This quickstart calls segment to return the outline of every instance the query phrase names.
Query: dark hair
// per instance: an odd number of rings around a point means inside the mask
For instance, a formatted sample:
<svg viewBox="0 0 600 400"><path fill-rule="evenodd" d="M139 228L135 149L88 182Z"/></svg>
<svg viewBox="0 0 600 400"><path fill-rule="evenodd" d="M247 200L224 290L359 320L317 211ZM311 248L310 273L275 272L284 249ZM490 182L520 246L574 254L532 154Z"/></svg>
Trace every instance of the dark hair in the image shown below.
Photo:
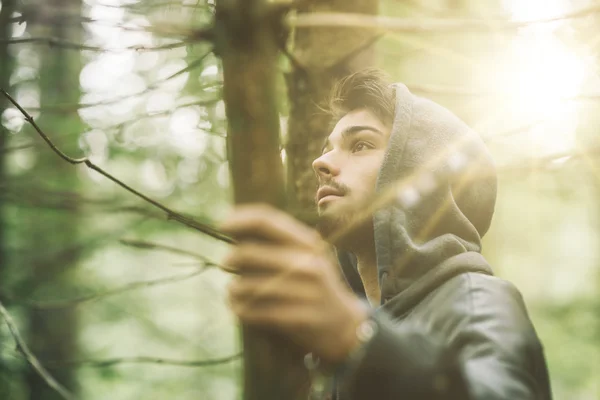
<svg viewBox="0 0 600 400"><path fill-rule="evenodd" d="M363 108L367 109L373 113L385 124L392 125L395 108L395 93L393 88L387 75L379 69L373 68L369 68L351 74L342 79L334 86L330 95L327 109L332 118L332 124L337 123L343 116L352 111Z"/></svg>

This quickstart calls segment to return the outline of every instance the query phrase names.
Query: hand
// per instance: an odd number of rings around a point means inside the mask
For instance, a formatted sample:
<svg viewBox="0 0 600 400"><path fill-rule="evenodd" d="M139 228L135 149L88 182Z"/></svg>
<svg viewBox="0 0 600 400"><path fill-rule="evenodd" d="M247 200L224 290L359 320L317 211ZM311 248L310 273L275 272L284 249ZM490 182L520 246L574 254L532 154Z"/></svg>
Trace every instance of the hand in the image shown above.
<svg viewBox="0 0 600 400"><path fill-rule="evenodd" d="M332 259L328 246L316 231L306 226L281 211L266 205L246 205L237 207L229 218L222 224L221 229L238 240L238 245L233 248L223 263L238 273L229 286L229 300L231 309L243 323L279 331L307 351L315 354L326 362L334 363L343 361L358 342L355 332L358 325L368 317L364 304L341 282L336 262Z"/></svg>

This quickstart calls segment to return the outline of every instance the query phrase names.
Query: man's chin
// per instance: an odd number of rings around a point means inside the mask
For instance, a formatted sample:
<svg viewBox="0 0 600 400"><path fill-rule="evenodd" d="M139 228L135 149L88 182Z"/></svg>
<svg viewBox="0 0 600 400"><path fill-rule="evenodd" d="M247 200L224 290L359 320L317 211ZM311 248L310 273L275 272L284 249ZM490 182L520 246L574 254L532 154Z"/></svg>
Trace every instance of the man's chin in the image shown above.
<svg viewBox="0 0 600 400"><path fill-rule="evenodd" d="M361 221L356 221L356 217L360 214L360 208L350 207L345 203L331 202L324 207L319 207L318 211L319 217L316 228L324 239L331 244L341 249L348 250L353 247L360 246L367 236L365 235L372 235L373 226L371 217Z"/></svg>
<svg viewBox="0 0 600 400"><path fill-rule="evenodd" d="M348 226L353 214L349 212L343 212L334 209L337 207L333 207L329 206L319 210L319 219L316 227L317 229L325 240L334 245L340 245L345 235L343 233Z"/></svg>

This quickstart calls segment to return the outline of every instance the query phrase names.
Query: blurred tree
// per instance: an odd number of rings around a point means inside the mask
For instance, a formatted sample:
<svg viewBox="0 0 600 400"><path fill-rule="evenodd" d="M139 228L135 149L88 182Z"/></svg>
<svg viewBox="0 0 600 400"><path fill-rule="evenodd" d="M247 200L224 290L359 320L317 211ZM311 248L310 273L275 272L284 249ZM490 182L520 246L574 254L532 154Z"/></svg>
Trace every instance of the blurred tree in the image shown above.
<svg viewBox="0 0 600 400"><path fill-rule="evenodd" d="M77 245L80 222L77 202L71 202L72 207L62 211L50 208L21 209L19 216L22 243L14 264L27 269L30 275L23 284L17 294L22 298L59 298L74 292L70 275L80 256L80 249ZM42 47L39 51L39 93L41 113L37 121L53 139L58 138L66 154L79 154L77 146L79 134L84 128L76 113L58 114L44 111L44 107L61 103L76 104L80 99L79 78L81 67L81 53L64 48ZM70 360L77 357L77 315L75 307L68 307L63 309L49 310L33 309L29 311L29 341L32 351L42 360ZM60 39L77 40L82 38L81 25L77 20L62 20L63 16L81 15L82 4L80 0L48 0L43 7L36 7L30 17L30 32L35 35ZM20 179L35 191L69 195L78 189L77 169L57 158L55 154L41 147L37 153L37 165ZM36 372L30 369L27 379L31 400L54 400L62 398L42 380ZM53 371L55 379L69 389L76 392L75 369L59 368Z"/></svg>
<svg viewBox="0 0 600 400"><path fill-rule="evenodd" d="M0 88L8 89L13 68L14 61L9 51L8 41L12 35L12 24L11 19L16 6L16 0L4 0L0 2ZM5 221L5 216L6 212L4 202L4 196L0 196L0 283L6 275L6 267L8 260L5 238L8 231ZM0 121L0 191L6 190L7 181L6 170L6 158L8 143L8 130ZM0 358L0 398L6 398L12 389L10 387L11 383L10 374L7 367L4 363L4 358ZM4 112L8 107L8 100L4 98L0 98L0 117L4 116ZM4 345L4 337L0 337L0 344Z"/></svg>
<svg viewBox="0 0 600 400"><path fill-rule="evenodd" d="M321 111L335 81L354 71L375 65L375 53L373 43L380 34L355 28L299 28L293 34L292 70L287 77L287 81L290 110L287 139L285 145L287 156L287 187L290 207L304 213L314 209L315 182L313 178L311 163L317 157L329 128L329 116ZM331 11L370 14L378 14L379 0L328 0L301 2L297 12L318 12Z"/></svg>
<svg viewBox="0 0 600 400"><path fill-rule="evenodd" d="M235 203L265 202L280 208L285 208L284 181L279 141L279 109L276 96L278 52L276 38L280 26L279 21L270 21L272 5L263 0L243 1L217 4L216 26L221 34L216 43L223 64L224 86L223 94L228 116L228 132L227 143L234 198ZM274 333L251 326L241 326L244 345L244 399L250 400L275 399L306 399L307 374L302 364L302 353L290 340Z"/></svg>

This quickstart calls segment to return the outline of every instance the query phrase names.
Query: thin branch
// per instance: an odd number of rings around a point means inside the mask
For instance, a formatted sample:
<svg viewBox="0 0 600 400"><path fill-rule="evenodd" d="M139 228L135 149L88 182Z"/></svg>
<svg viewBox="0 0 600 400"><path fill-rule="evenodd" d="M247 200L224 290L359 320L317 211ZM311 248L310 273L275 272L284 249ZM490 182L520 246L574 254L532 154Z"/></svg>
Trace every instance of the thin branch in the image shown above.
<svg viewBox="0 0 600 400"><path fill-rule="evenodd" d="M95 367L109 367L120 364L151 364L166 365L186 367L202 367L213 366L227 363L238 360L242 357L242 353L238 353L236 354L220 358L201 360L181 360L158 358L141 356L137 357L130 357L116 358L101 360L96 360L92 359L88 360L62 361L45 361L46 366L58 366L62 367L71 365L77 367L82 367L86 366Z"/></svg>
<svg viewBox="0 0 600 400"><path fill-rule="evenodd" d="M184 215L170 209L129 186L102 169L90 161L87 157L79 158L73 158L68 156L55 146L49 138L41 129L30 115L22 108L18 102L3 89L0 90L19 111L23 114L25 118L55 153L65 161L73 165L83 164L107 178L133 194L165 212L170 220L174 220L198 231L208 235L216 239L229 243L234 243L233 239L219 231L213 227L199 222L190 217Z"/></svg>
<svg viewBox="0 0 600 400"><path fill-rule="evenodd" d="M115 104L120 101L144 95L158 88L163 84L177 77L178 76L195 68L202 64L206 57L212 53L212 49L210 49L199 58L188 64L183 68L164 78L151 83L144 90L135 93L119 96L113 98L92 103L61 104L53 106L48 106L41 108L31 108L32 110L49 112L56 111L60 112L76 110L98 106ZM200 103L200 105L208 105L216 103L219 99L209 99L211 100L197 101L193 103ZM217 84L212 83L200 89L203 89L216 86Z"/></svg>
<svg viewBox="0 0 600 400"><path fill-rule="evenodd" d="M24 22L32 23L36 25L45 25L68 24L73 25L90 24L119 29L128 32L143 32L150 33L156 36L172 38L175 34L190 39L183 31L175 26L170 27L163 24L159 27L151 25L144 25L134 24L129 25L126 23L115 22L87 17L75 14L71 15L65 15L62 12L50 17L46 16L42 19L34 12L13 17L8 22L20 24Z"/></svg>
<svg viewBox="0 0 600 400"><path fill-rule="evenodd" d="M210 9L212 8L209 4L200 6L199 4L183 3L180 1L157 1L149 2L152 4L146 4L146 2L143 2L131 4L119 4L119 5L104 3L97 1L93 3L95 6L99 6L107 8L111 8L126 9L130 11L146 11L157 8L162 8L166 7L175 6L184 8L201 9Z"/></svg>
<svg viewBox="0 0 600 400"><path fill-rule="evenodd" d="M121 132L130 125L135 123L143 119L150 119L171 114L175 110L193 106L204 106L213 105L220 100L216 100L199 101L195 101L182 104L170 109L161 110L147 114L139 115L123 122L108 126L96 128L93 129L100 129L106 131L114 131ZM202 129L201 132L215 137L226 138L226 135L213 129L207 130Z"/></svg>
<svg viewBox="0 0 600 400"><path fill-rule="evenodd" d="M546 170L555 170L557 166L561 166L563 163L555 164L560 161L569 162L575 160L584 160L592 155L596 156L600 156L600 147L592 148L585 151L566 151L564 152L551 154L547 156L526 159L510 164L497 166L498 174L504 174L519 173L520 175L530 173Z"/></svg>
<svg viewBox="0 0 600 400"><path fill-rule="evenodd" d="M490 90L474 89L466 87L444 85L424 84L417 84L405 83L410 90L414 92L439 95L450 95L471 97L486 96L510 96L514 95L514 91L508 90ZM574 95L562 97L562 99L566 101L573 100L600 100L600 93L579 93Z"/></svg>
<svg viewBox="0 0 600 400"><path fill-rule="evenodd" d="M226 266L218 264L209 259L201 254L178 248L162 244L149 242L145 241L140 241L134 240L122 239L120 242L125 245L140 249L161 250L176 254L188 256L198 259L202 261L207 265L217 267L226 272L237 274L237 271L231 269Z"/></svg>
<svg viewBox="0 0 600 400"><path fill-rule="evenodd" d="M330 70L334 70L338 68L347 64L351 60L359 54L367 49L384 37L383 33L377 33L364 43L360 46L342 57L329 67Z"/></svg>
<svg viewBox="0 0 600 400"><path fill-rule="evenodd" d="M16 343L19 350L20 350L27 361L34 369L43 380L65 400L76 400L75 396L59 383L53 377L43 366L30 350L25 342L20 335L17 327L12 318L2 303L0 301L0 313L8 326L10 332Z"/></svg>
<svg viewBox="0 0 600 400"><path fill-rule="evenodd" d="M0 148L0 154L4 154L20 150L31 148L36 146L36 144L34 143L28 143L30 144L26 144L11 146Z"/></svg>
<svg viewBox="0 0 600 400"><path fill-rule="evenodd" d="M194 44L200 41L210 41L213 33L205 29L194 31L194 34L187 36L185 40L154 46L134 45L121 48L108 48L100 46L88 45L51 37L34 37L6 39L0 40L0 45L13 45L30 43L46 45L51 47L55 47L80 51L103 52L109 52L120 53L128 51L143 52L151 52L169 50L183 47ZM180 34L185 35L186 31Z"/></svg>
<svg viewBox="0 0 600 400"><path fill-rule="evenodd" d="M290 27L300 28L311 27L333 27L362 28L388 32L415 33L433 33L489 31L515 30L537 24L544 24L561 21L585 17L600 12L600 5L595 5L561 15L551 17L521 21L513 21L502 19L411 19L378 16L374 16L351 13L304 13L289 16L287 22Z"/></svg>
<svg viewBox="0 0 600 400"><path fill-rule="evenodd" d="M208 268L205 265L204 267L191 273L178 275L160 279L136 282L103 292L82 296L77 298L53 301L44 301L26 300L14 299L14 301L37 309L47 310L73 307L83 304L130 291L148 288L183 281L197 276L205 272Z"/></svg>
<svg viewBox="0 0 600 400"><path fill-rule="evenodd" d="M216 266L217 264L213 262L201 254L193 252L183 249L181 249L166 245L144 241L133 240L129 239L121 239L120 243L127 246L134 247L140 249L144 249L161 250L172 253L187 256L198 259L204 262L208 265L212 265Z"/></svg>

